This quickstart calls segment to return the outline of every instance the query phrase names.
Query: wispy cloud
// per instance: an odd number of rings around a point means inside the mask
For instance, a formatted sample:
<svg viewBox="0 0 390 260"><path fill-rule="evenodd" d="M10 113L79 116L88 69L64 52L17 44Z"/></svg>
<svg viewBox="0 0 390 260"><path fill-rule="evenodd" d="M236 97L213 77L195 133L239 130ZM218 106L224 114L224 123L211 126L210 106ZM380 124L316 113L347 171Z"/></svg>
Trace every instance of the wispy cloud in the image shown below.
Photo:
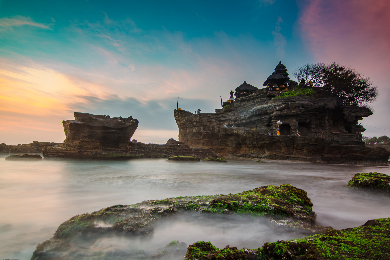
<svg viewBox="0 0 390 260"><path fill-rule="evenodd" d="M21 26L31 26L46 29L50 29L51 31L50 25L45 24L41 23L34 22L30 17L22 16L15 16L11 18L0 18L0 31L2 27L3 29L8 28L9 28Z"/></svg>
<svg viewBox="0 0 390 260"><path fill-rule="evenodd" d="M278 17L277 24L276 22L275 28L272 32L274 41L274 45L276 46L276 50L277 52L278 58L283 59L285 54L286 41L284 36L282 35L281 30L282 29L280 25L283 21L284 20L280 17Z"/></svg>

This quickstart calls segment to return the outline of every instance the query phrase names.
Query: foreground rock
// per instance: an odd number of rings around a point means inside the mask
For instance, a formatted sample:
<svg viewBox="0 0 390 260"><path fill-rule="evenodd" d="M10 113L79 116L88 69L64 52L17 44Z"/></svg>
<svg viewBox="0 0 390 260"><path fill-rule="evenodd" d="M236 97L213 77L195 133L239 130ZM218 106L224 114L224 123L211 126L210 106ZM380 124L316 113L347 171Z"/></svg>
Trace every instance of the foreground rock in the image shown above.
<svg viewBox="0 0 390 260"><path fill-rule="evenodd" d="M235 194L180 197L146 201L132 205L117 205L87 214L77 215L60 225L52 238L38 245L31 259L80 259L93 256L97 259L103 259L108 252L85 251L81 254L78 245L82 239L86 237L93 242L104 236L147 236L153 233L155 223L167 217L190 211L199 213L218 214L245 214L255 216L264 216L269 217L270 225L276 228L289 229L301 229L316 233L323 232L331 228L315 225L315 213L311 210L313 205L306 192L290 185L286 184L278 186L269 185ZM110 252L112 258L116 258L121 253L114 250Z"/></svg>
<svg viewBox="0 0 390 260"><path fill-rule="evenodd" d="M16 155L9 155L9 156L4 159L6 160L42 160L42 159L41 155L37 154L18 154Z"/></svg>
<svg viewBox="0 0 390 260"><path fill-rule="evenodd" d="M372 172L368 172L370 173L358 173L349 181L348 186L352 187L361 188L375 189L383 191L390 192L390 176L382 173Z"/></svg>
<svg viewBox="0 0 390 260"><path fill-rule="evenodd" d="M205 242L201 241L189 246L188 250L185 257L186 260L205 259L239 259L243 260L250 259L312 259L365 259L369 260L374 259L390 259L390 218L383 218L368 221L362 226L340 230L331 230L325 233L288 241L279 241L271 243L265 243L262 248L254 249L240 249L228 246L223 249L216 248L209 242Z"/></svg>

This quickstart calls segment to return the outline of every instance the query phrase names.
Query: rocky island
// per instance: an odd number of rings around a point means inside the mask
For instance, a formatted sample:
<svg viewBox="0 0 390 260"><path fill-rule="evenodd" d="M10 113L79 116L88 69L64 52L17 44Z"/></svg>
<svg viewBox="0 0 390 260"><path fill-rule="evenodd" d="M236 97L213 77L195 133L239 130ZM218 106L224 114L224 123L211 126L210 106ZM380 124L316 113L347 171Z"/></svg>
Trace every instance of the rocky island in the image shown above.
<svg viewBox="0 0 390 260"><path fill-rule="evenodd" d="M215 155L211 150L202 148L191 148L187 145L171 138L164 145L156 144L145 144L131 139L139 123L137 119L117 117L112 118L107 115L95 115L87 113L74 112L75 120L64 120L63 123L66 138L62 146L55 146L45 147L42 152L45 158L62 158L85 159L112 160L124 160L136 158L167 158L173 156L190 156L203 158L210 157L215 157Z"/></svg>
<svg viewBox="0 0 390 260"><path fill-rule="evenodd" d="M358 121L371 115L372 111L368 108L351 105L344 105L338 97L311 94L307 95L286 96L280 95L287 91L299 87L289 79L286 67L279 62L274 73L264 82L265 88L259 89L245 82L230 93L229 101L223 103L223 109L216 109L215 113L193 113L179 109L174 110L174 116L179 129L179 141L185 143L194 148L206 148L211 150L221 157L248 158L284 159L314 162L358 164L387 164L390 153L383 148L374 148L366 147L361 134L365 129ZM305 85L301 87L309 93L321 92L321 89Z"/></svg>

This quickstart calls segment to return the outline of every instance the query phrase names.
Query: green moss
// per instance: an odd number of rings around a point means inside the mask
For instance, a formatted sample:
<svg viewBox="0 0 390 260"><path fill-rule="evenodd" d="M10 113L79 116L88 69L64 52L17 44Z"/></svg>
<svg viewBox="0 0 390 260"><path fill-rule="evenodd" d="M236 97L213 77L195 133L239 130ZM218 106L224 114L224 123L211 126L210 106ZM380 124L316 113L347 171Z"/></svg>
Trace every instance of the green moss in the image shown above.
<svg viewBox="0 0 390 260"><path fill-rule="evenodd" d="M352 187L363 188L368 188L381 190L385 191L390 192L390 176L387 175L382 173L372 172L368 172L370 173L359 173L357 174L349 181L348 186Z"/></svg>
<svg viewBox="0 0 390 260"><path fill-rule="evenodd" d="M262 248L256 249L241 249L231 248L219 249L215 247L209 242L203 242L201 241L189 246L185 259L189 260L198 259L281 259L345 259L349 260L368 259L390 259L390 218L379 219L367 221L363 226L341 230L332 230L326 233L288 241L280 241L269 243L265 243ZM237 257L238 252L242 254Z"/></svg>
<svg viewBox="0 0 390 260"><path fill-rule="evenodd" d="M279 95L274 98L274 99L287 97L302 96L308 96L312 97L314 96L316 92L311 88L297 88L290 91L283 92Z"/></svg>
<svg viewBox="0 0 390 260"><path fill-rule="evenodd" d="M213 161L222 162L226 162L226 159L220 158L208 157L203 160L205 161Z"/></svg>
<svg viewBox="0 0 390 260"><path fill-rule="evenodd" d="M93 221L92 221L88 218L89 214L85 214L81 215L78 215L73 217L69 220L65 222L59 227L54 236L60 238L69 238L90 228L93 228L94 224Z"/></svg>
<svg viewBox="0 0 390 260"><path fill-rule="evenodd" d="M223 107L223 111L230 111L231 110L231 106L230 105L226 105Z"/></svg>
<svg viewBox="0 0 390 260"><path fill-rule="evenodd" d="M258 160L255 162L260 163L265 163L265 162L261 160Z"/></svg>
<svg viewBox="0 0 390 260"><path fill-rule="evenodd" d="M188 156L171 156L173 157L169 157L168 160L172 160L185 161L200 161L200 157Z"/></svg>
<svg viewBox="0 0 390 260"><path fill-rule="evenodd" d="M187 252L184 259L186 260L205 259L244 259L257 259L253 250L243 249L238 249L235 247L226 246L224 249L219 249L214 246L209 242L199 241L188 247Z"/></svg>
<svg viewBox="0 0 390 260"><path fill-rule="evenodd" d="M237 213L262 216L267 215L272 215L291 216L299 214L306 215L308 216L311 213L313 204L312 204L305 191L296 188L288 184L277 186L270 185L236 194L231 194L219 197L212 200L208 209L209 212L216 213L234 212Z"/></svg>

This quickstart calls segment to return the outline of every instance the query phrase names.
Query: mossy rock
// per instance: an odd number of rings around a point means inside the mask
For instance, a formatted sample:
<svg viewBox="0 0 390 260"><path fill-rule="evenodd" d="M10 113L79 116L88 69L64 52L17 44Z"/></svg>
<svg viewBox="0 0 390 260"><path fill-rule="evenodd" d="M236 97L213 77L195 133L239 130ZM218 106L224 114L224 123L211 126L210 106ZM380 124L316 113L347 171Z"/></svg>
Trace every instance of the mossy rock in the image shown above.
<svg viewBox="0 0 390 260"><path fill-rule="evenodd" d="M203 160L204 161L208 161L223 162L227 162L226 159L220 158L208 157Z"/></svg>
<svg viewBox="0 0 390 260"><path fill-rule="evenodd" d="M116 205L90 213L75 216L61 224L51 239L37 246L34 255L34 259L51 259L50 256L57 256L52 259L59 259L58 254L63 255L64 259L70 259L74 251L72 247L80 237L87 237L93 239L107 235L149 236L153 233L156 222L163 218L189 211L193 212L215 214L242 214L254 217L263 216L269 217L270 224L278 228L283 227L287 229L305 229L315 233L330 229L315 224L315 215L312 211L313 204L305 191L288 184L278 186L270 185L234 194L218 195L192 196L169 198L161 200L151 200L131 205ZM240 250L236 255L247 254ZM226 252L236 249L226 248Z"/></svg>
<svg viewBox="0 0 390 260"><path fill-rule="evenodd" d="M183 161L200 161L200 157L188 156L171 156L173 157L169 157L168 160Z"/></svg>
<svg viewBox="0 0 390 260"><path fill-rule="evenodd" d="M258 160L255 162L260 163L265 163L265 162L261 160Z"/></svg>
<svg viewBox="0 0 390 260"><path fill-rule="evenodd" d="M348 186L352 187L363 188L376 189L388 192L390 192L390 176L382 173L372 172L368 172L370 173L359 173L357 174L349 181Z"/></svg>
<svg viewBox="0 0 390 260"><path fill-rule="evenodd" d="M265 243L262 248L254 249L239 249L227 246L223 249L217 248L210 243L201 241L189 246L185 258L187 260L193 260L197 259L201 260L212 259L240 259L244 260L249 259L311 259L371 259L390 259L390 217L368 221L362 226L340 230L331 230L325 233L288 241L280 241L269 243Z"/></svg>

